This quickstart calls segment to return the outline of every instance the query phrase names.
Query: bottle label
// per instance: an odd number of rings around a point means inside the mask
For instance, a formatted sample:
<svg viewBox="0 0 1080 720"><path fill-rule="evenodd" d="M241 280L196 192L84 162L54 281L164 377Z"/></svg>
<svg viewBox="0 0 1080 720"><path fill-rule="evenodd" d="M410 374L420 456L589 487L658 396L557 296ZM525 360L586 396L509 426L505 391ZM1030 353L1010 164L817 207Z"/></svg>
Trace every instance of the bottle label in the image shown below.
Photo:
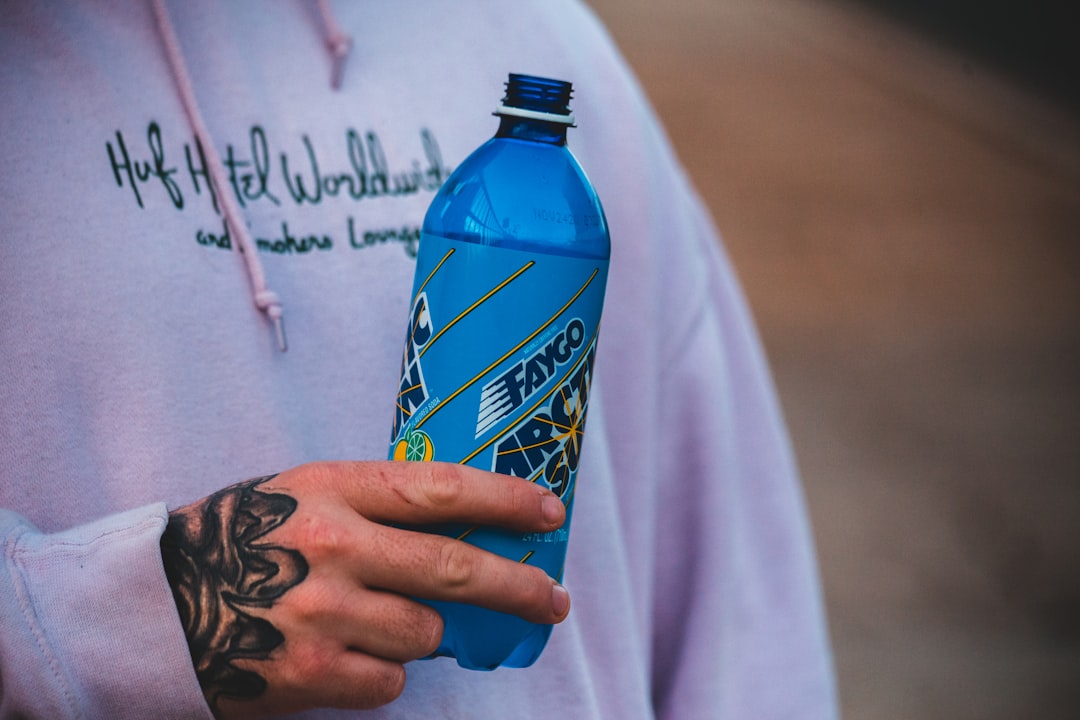
<svg viewBox="0 0 1080 720"><path fill-rule="evenodd" d="M569 508L574 495L607 272L607 261L480 245L424 234L421 240L391 439L390 457L398 460L449 461L528 479L552 489ZM553 576L561 571L567 526L555 533L511 535L466 527L440 528L440 532L461 537L511 558L541 564Z"/></svg>

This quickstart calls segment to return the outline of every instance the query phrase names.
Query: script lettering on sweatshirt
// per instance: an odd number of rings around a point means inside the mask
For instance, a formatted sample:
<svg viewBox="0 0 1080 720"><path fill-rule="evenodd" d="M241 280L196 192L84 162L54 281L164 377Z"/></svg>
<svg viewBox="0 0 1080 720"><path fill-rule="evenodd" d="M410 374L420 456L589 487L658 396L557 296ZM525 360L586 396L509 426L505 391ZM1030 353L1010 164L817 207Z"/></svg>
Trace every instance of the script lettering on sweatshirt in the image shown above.
<svg viewBox="0 0 1080 720"><path fill-rule="evenodd" d="M325 231L313 231L291 227L288 221L282 221L272 235L256 234L254 238L258 251L279 254L304 254L316 251L330 251L339 244L334 235ZM347 238L347 246L356 251L389 244L399 244L410 258L416 258L421 232L420 225L405 225L387 228L359 229L353 216L348 215L341 235ZM227 221L222 220L219 227L209 228L196 228L195 239L199 245L225 250L233 250L235 246Z"/></svg>
<svg viewBox="0 0 1080 720"><path fill-rule="evenodd" d="M282 209L320 206L332 202L354 203L437 191L450 173L433 132L422 127L411 159L392 163L377 132L343 129L339 142L329 148L320 146L305 132L286 145L275 141L261 125L251 125L242 144L226 144L220 160L226 175L221 188L213 180L206 150L199 138L169 138L158 121L150 121L143 132L131 135L119 129L104 143L108 170L114 182L141 210L163 203L184 212L197 197L207 198L219 220L215 225L196 227L191 236L200 247L231 251L241 250L235 241L235 231L223 217L220 192L230 192L241 211L261 205ZM415 259L421 231L419 222L390 226L360 227L354 214L349 213L340 226L313 226L311 218L276 219L270 227L251 228L257 251L282 255L301 255L338 249L363 250L390 245L401 247L408 257Z"/></svg>
<svg viewBox="0 0 1080 720"><path fill-rule="evenodd" d="M451 171L443 161L438 143L432 132L424 127L419 133L419 150L422 157L397 166L391 166L378 133L371 131L361 133L351 128L345 130L336 152L320 151L307 134L300 135L298 148L275 151L264 128L255 124L249 130L245 149L227 143L222 160L230 188L241 208L257 202L267 202L279 207L284 202L315 205L333 199L357 201L414 194L438 189ZM132 137L119 130L104 145L113 180L119 188L127 188L140 209L146 206L148 193L163 193L175 208L183 209L190 194L200 195L208 191L216 212L220 210L205 151L199 139L183 142L180 150L168 151L160 124L151 120L143 137Z"/></svg>

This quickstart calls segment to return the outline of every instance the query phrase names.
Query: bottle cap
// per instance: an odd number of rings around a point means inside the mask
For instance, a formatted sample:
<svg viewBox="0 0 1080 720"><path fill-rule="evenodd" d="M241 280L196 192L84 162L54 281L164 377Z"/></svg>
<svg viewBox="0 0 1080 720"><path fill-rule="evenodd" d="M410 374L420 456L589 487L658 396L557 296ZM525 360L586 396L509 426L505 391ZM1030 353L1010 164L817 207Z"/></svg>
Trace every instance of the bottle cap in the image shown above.
<svg viewBox="0 0 1080 720"><path fill-rule="evenodd" d="M511 73L506 84L506 94L494 114L501 116L510 116L574 126L574 119L568 104L572 94L572 83L535 76Z"/></svg>

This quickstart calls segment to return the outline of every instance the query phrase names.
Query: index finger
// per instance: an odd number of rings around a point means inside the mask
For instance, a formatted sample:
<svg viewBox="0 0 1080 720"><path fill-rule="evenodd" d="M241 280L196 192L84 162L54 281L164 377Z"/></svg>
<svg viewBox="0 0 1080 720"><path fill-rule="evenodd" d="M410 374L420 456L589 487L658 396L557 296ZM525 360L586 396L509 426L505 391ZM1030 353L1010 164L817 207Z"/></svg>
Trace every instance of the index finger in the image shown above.
<svg viewBox="0 0 1080 720"><path fill-rule="evenodd" d="M525 531L546 531L560 527L565 519L565 506L559 498L546 488L526 480L450 463L432 462L374 461L332 464L335 487L347 503L366 518L383 523L432 524L446 522L466 522Z"/></svg>

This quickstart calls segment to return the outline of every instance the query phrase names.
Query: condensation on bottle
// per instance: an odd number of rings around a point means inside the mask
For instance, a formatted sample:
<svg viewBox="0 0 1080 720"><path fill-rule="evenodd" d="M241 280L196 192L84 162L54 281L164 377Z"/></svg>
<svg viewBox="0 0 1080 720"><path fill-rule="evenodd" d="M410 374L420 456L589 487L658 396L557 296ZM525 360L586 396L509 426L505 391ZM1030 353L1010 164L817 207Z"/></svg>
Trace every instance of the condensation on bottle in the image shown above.
<svg viewBox="0 0 1080 720"><path fill-rule="evenodd" d="M455 462L527 479L551 489L566 504L566 522L560 530L546 533L519 533L460 524L422 528L468 542L518 562L535 564L561 582L569 534L610 254L608 226L598 196L567 144L567 130L575 125L570 108L571 82L511 73L495 115L499 117L498 131L452 173L431 202L421 232L389 452L397 460ZM442 614L446 630L435 656L450 656L465 668L528 667L539 657L553 628L509 615L459 603L426 601Z"/></svg>

